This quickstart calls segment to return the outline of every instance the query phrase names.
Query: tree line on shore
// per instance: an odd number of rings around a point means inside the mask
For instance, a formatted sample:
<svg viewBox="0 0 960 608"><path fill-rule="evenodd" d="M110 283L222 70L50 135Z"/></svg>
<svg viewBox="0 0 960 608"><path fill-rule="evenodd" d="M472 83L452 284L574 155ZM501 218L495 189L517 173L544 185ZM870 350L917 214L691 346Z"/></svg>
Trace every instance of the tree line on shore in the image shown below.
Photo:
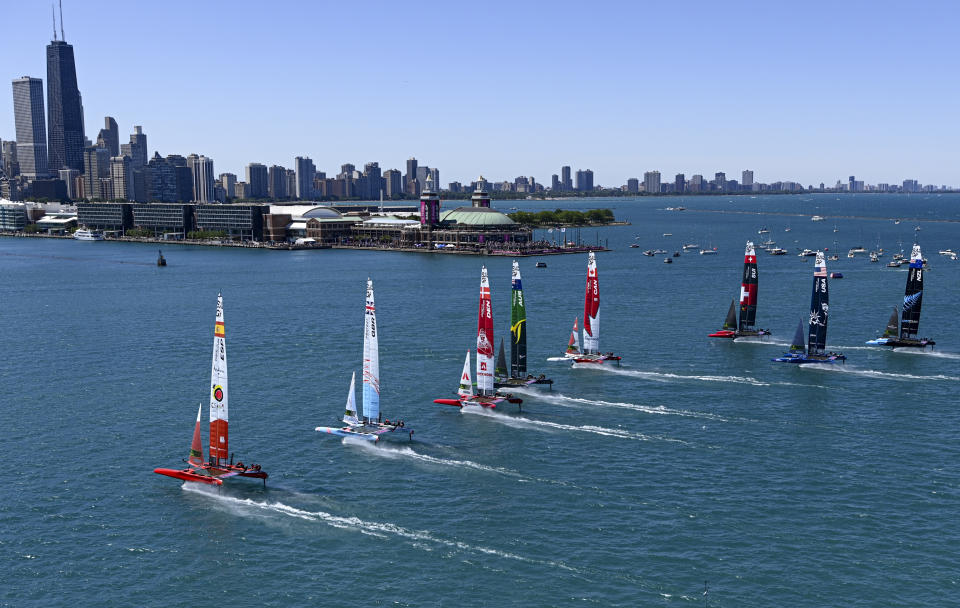
<svg viewBox="0 0 960 608"><path fill-rule="evenodd" d="M598 224L608 224L616 221L611 209L595 209L583 211L556 209L555 211L544 210L539 212L518 211L508 214L511 219L523 225L531 226L554 225L575 225Z"/></svg>

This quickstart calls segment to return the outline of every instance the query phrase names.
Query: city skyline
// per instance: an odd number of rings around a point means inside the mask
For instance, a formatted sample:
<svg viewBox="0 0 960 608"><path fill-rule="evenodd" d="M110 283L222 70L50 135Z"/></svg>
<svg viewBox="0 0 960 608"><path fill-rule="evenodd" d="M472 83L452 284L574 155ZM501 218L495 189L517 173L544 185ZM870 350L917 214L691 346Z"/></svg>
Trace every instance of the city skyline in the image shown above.
<svg viewBox="0 0 960 608"><path fill-rule="evenodd" d="M64 5L65 41L74 47L86 125L114 116L123 134L140 124L151 137L149 156L197 153L215 159L217 171L240 174L249 162L292 167L296 156L312 158L317 170L331 173L348 158L359 164L374 159L387 171L413 155L441 168L447 181L469 182L481 173L498 179L530 174L545 184L561 165L593 168L596 184L614 187L655 168L661 175L738 173L748 166L766 179L829 185L854 173L870 184L908 179L940 185L957 184L955 155L950 144L960 133L947 105L958 85L942 75L951 73L949 38L936 35L957 10L946 4L927 4L924 11L895 13L892 6L876 5L868 12L816 3L785 13L758 3L728 14L703 3L679 9L602 5L582 16L565 4L548 14L528 6L512 6L516 20L529 26L505 32L492 23L474 25L466 10L442 5L407 15L388 5L394 28L375 23L358 38L351 22L348 7L296 5L298 11L257 12L255 3L236 3L231 14L215 6L190 6L191 19L184 20L173 3L162 7L106 2ZM8 79L46 74L43 50L54 38L45 5L21 3L6 9L11 22ZM0 95L0 139L14 139L12 98ZM625 18L603 23L606 34L590 30L610 7ZM136 31L137 43L116 48L131 29ZM195 45L170 44L173 31L179 40L203 41ZM877 33L895 23L896 37ZM936 80L935 95L919 85ZM104 30L116 32L115 42L105 42ZM639 29L640 20L661 26ZM416 33L430 31L429 44ZM675 24L681 14L692 18Z"/></svg>

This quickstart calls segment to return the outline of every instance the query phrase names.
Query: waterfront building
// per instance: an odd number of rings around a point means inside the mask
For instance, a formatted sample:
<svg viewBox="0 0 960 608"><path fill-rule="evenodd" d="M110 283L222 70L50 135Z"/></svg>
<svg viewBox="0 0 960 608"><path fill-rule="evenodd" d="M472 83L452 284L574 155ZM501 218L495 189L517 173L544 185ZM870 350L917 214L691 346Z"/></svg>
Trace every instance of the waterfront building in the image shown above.
<svg viewBox="0 0 960 608"><path fill-rule="evenodd" d="M372 200L379 199L384 189L381 171L378 162L371 162L364 165L363 177L366 179L365 192L359 196ZM436 180L434 184L440 184Z"/></svg>
<svg viewBox="0 0 960 608"><path fill-rule="evenodd" d="M413 156L406 161L406 171L404 183L404 191L408 194L416 195L420 193L415 185L417 182L418 170L418 161Z"/></svg>
<svg viewBox="0 0 960 608"><path fill-rule="evenodd" d="M644 177L644 188L646 193L653 194L659 194L661 182L660 175L660 171L653 171L645 172Z"/></svg>
<svg viewBox="0 0 960 608"><path fill-rule="evenodd" d="M76 200L83 197L77 197L77 186L76 182L79 177L82 181L82 176L81 172L75 169L61 169L58 173L59 179L64 182L66 190L66 195L67 199Z"/></svg>
<svg viewBox="0 0 960 608"><path fill-rule="evenodd" d="M30 180L46 177L49 173L47 135L44 124L43 85L41 79L26 76L12 80L17 153L16 157L21 175Z"/></svg>
<svg viewBox="0 0 960 608"><path fill-rule="evenodd" d="M559 192L561 188L560 180L558 174L551 174L551 184L550 189L554 192Z"/></svg>
<svg viewBox="0 0 960 608"><path fill-rule="evenodd" d="M312 160L308 157L303 157L297 156L295 160L296 184L295 195L297 199L303 200L307 200L314 197L314 187L313 185L316 174L316 168Z"/></svg>
<svg viewBox="0 0 960 608"><path fill-rule="evenodd" d="M119 136L119 131L117 123L113 117L107 116L104 120L105 124L104 128L100 130L97 140L97 145L107 148L111 157L116 157L120 155Z"/></svg>
<svg viewBox="0 0 960 608"><path fill-rule="evenodd" d="M431 227L437 225L440 219L440 199L439 194L434 191L434 184L432 176L428 175L426 179L423 191L420 200L420 225L427 227Z"/></svg>
<svg viewBox="0 0 960 608"><path fill-rule="evenodd" d="M571 177L571 166L563 166L561 169L561 190L566 191L573 191L573 185Z"/></svg>
<svg viewBox="0 0 960 608"><path fill-rule="evenodd" d="M396 169L391 169L383 172L384 192L385 198L392 198L403 195L402 179L401 172Z"/></svg>
<svg viewBox="0 0 960 608"><path fill-rule="evenodd" d="M742 172L741 185L744 190L752 190L754 183L754 172L751 170L743 170Z"/></svg>
<svg viewBox="0 0 960 608"><path fill-rule="evenodd" d="M193 155L188 156L188 164L191 170L193 196L192 201L200 203L212 203L216 201L214 190L214 165L213 160L202 155L199 156ZM191 156L194 160L190 162Z"/></svg>
<svg viewBox="0 0 960 608"><path fill-rule="evenodd" d="M77 202L77 223L88 228L109 231L117 231L122 233L133 227L133 204L116 202ZM128 157L113 157L117 158L130 158Z"/></svg>
<svg viewBox="0 0 960 608"><path fill-rule="evenodd" d="M239 181L235 184L233 197L241 200L250 198L250 193L249 184L245 182Z"/></svg>
<svg viewBox="0 0 960 608"><path fill-rule="evenodd" d="M286 198L287 194L286 189L286 170L283 166L271 165L268 171L268 196L273 199L281 199Z"/></svg>
<svg viewBox="0 0 960 608"><path fill-rule="evenodd" d="M237 181L237 176L232 173L223 173L219 175L219 180L221 185L224 190L226 197L231 198L235 197L235 188Z"/></svg>
<svg viewBox="0 0 960 608"><path fill-rule="evenodd" d="M147 201L175 202L180 198L177 186L176 166L168 160L161 157L158 152L148 163L146 176L148 180L145 197Z"/></svg>
<svg viewBox="0 0 960 608"><path fill-rule="evenodd" d="M714 179L713 184L714 188L718 191L723 192L727 192L727 186L726 177L724 172L717 172Z"/></svg>
<svg viewBox="0 0 960 608"><path fill-rule="evenodd" d="M249 163L246 168L246 182L249 188L248 196L251 198L266 198L268 195L268 170L265 165L258 163Z"/></svg>
<svg viewBox="0 0 960 608"><path fill-rule="evenodd" d="M64 41L54 39L47 47L47 90L49 154L50 165L57 171L62 168L70 168L84 171L85 128L81 96L78 88L73 47Z"/></svg>
<svg viewBox="0 0 960 608"><path fill-rule="evenodd" d="M919 184L917 180L913 179L907 179L902 182L902 192L912 193L917 192L920 190Z"/></svg>
<svg viewBox="0 0 960 608"><path fill-rule="evenodd" d="M197 229L205 231L222 231L227 233L228 237L248 241L263 241L263 219L265 212L270 209L263 205L235 204L227 205L196 205L195 212Z"/></svg>
<svg viewBox="0 0 960 608"><path fill-rule="evenodd" d="M681 173L675 175L674 186L674 192L680 194L684 192L686 187L686 183L685 174Z"/></svg>
<svg viewBox="0 0 960 608"><path fill-rule="evenodd" d="M132 222L135 227L141 229L152 230L155 236L167 235L167 238L183 238L189 232L195 230L194 217L194 206L189 204L167 203L133 203L132 208Z"/></svg>
<svg viewBox="0 0 960 608"><path fill-rule="evenodd" d="M28 223L27 211L26 204L7 200L0 200L0 231L23 231Z"/></svg>
<svg viewBox="0 0 960 608"><path fill-rule="evenodd" d="M146 166L148 162L147 136L143 132L141 126L134 126L134 133L130 135L129 143L120 146L120 154L131 157L131 166L135 169Z"/></svg>
<svg viewBox="0 0 960 608"><path fill-rule="evenodd" d="M704 181L703 176L699 174L694 174L691 178L687 186L687 191L694 193L701 193L703 190L703 185Z"/></svg>
<svg viewBox="0 0 960 608"><path fill-rule="evenodd" d="M477 208L490 208L491 202L487 187L487 182L481 174L476 183L476 188L471 198L472 207Z"/></svg>
<svg viewBox="0 0 960 608"><path fill-rule="evenodd" d="M629 178L626 183L626 191L630 193L639 193L639 182L638 178Z"/></svg>
<svg viewBox="0 0 960 608"><path fill-rule="evenodd" d="M594 190L593 179L593 171L588 169L589 170L578 170L576 173L576 191L587 192Z"/></svg>
<svg viewBox="0 0 960 608"><path fill-rule="evenodd" d="M82 166L84 167L84 193L87 199L107 199L111 193L103 191L101 179L110 177L110 155L108 149L97 146L90 146L85 148Z"/></svg>
<svg viewBox="0 0 960 608"><path fill-rule="evenodd" d="M114 199L133 200L133 176L130 157L126 156L114 156L110 161L110 175L112 182L113 195L109 198Z"/></svg>

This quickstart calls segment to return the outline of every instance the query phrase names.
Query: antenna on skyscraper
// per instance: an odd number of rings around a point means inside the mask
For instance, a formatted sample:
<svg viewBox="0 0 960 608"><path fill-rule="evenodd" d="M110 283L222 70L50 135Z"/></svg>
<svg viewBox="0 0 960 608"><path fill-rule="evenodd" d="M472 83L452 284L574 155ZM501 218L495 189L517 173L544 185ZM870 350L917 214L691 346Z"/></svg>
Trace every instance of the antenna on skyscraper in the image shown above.
<svg viewBox="0 0 960 608"><path fill-rule="evenodd" d="M65 41L65 37L63 27L62 6L62 0L57 0L59 1L60 13L61 36L61 40Z"/></svg>
<svg viewBox="0 0 960 608"><path fill-rule="evenodd" d="M53 28L53 40L55 41L57 40L56 27L56 18L55 7L53 3L51 3L51 8Z"/></svg>

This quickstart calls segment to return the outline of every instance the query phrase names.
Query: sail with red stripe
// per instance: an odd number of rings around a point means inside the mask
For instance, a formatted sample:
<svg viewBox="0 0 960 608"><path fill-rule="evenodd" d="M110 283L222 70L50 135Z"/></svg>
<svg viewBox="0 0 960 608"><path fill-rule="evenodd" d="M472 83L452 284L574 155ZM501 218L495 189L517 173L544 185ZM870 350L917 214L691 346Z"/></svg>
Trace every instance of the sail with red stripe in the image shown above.
<svg viewBox="0 0 960 608"><path fill-rule="evenodd" d="M594 251L589 253L583 320L583 353L588 354L595 354L599 352L599 291L596 261Z"/></svg>
<svg viewBox="0 0 960 608"><path fill-rule="evenodd" d="M228 429L228 388L227 365L223 303L222 295L218 294L211 372L210 419L210 463L216 465L227 462L229 458Z"/></svg>
<svg viewBox="0 0 960 608"><path fill-rule="evenodd" d="M574 323L566 351L569 354L580 354L579 339L578 319L575 317Z"/></svg>
<svg viewBox="0 0 960 608"><path fill-rule="evenodd" d="M198 408L198 412L194 431L188 458L188 463L192 466L199 466L203 464L203 450L200 426L201 422L202 404Z"/></svg>
<svg viewBox="0 0 960 608"><path fill-rule="evenodd" d="M477 395L494 395L494 342L492 309L489 280L485 265L481 271L481 283L478 315L476 375L477 379Z"/></svg>
<svg viewBox="0 0 960 608"><path fill-rule="evenodd" d="M747 241L744 262L744 272L741 286L739 329L741 331L755 331L757 306L758 286L758 274L756 253L753 242Z"/></svg>

